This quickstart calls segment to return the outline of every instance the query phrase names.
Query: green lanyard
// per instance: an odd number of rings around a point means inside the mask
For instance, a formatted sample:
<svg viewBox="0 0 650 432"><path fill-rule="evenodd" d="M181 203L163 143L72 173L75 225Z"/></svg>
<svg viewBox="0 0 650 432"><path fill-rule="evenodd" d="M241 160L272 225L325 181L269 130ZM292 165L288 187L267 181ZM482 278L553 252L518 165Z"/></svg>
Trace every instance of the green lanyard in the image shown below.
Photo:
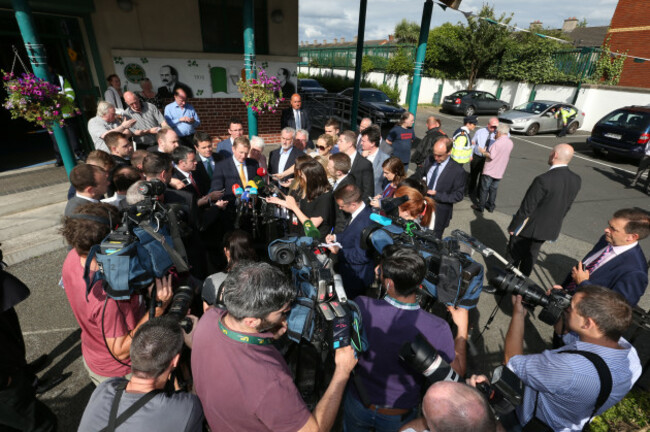
<svg viewBox="0 0 650 432"><path fill-rule="evenodd" d="M268 345L273 343L273 338L265 338L244 334L239 333L233 330L229 329L219 319L219 327L222 333L229 338L236 341L256 345Z"/></svg>

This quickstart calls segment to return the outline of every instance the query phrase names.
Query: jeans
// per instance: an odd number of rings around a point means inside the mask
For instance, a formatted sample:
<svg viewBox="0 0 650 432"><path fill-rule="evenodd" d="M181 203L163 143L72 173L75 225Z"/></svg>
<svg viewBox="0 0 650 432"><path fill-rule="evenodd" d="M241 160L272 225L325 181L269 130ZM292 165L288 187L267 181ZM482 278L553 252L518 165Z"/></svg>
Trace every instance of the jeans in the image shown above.
<svg viewBox="0 0 650 432"><path fill-rule="evenodd" d="M344 409L343 428L344 432L365 432L372 429L376 432L397 432L401 426L415 418L418 410L414 408L409 412L403 415L389 415L379 414L374 410L367 408L348 391L345 396L344 405Z"/></svg>
<svg viewBox="0 0 650 432"><path fill-rule="evenodd" d="M481 177L481 182L479 194L479 202L478 206L480 210L487 209L490 211L493 211L495 207L495 203L497 194L497 190L500 179L496 179L489 176L483 174Z"/></svg>

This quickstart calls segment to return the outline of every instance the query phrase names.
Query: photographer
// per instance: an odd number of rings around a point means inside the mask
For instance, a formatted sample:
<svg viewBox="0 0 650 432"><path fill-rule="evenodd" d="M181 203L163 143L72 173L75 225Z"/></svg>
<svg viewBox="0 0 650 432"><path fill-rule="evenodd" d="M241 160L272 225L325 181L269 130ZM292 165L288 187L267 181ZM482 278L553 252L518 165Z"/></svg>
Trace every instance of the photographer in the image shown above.
<svg viewBox="0 0 650 432"><path fill-rule="evenodd" d="M420 332L434 347L446 362L451 363L454 358L454 341L448 324L443 320L420 309L416 296L418 287L426 275L426 265L424 260L414 249L386 246L379 268L380 281L386 292L384 299L374 299L358 296L356 300L360 309L367 338L369 350L360 355L354 384L348 387L344 404L345 431L365 431L372 428L384 431L396 431L404 424L416 416L424 377L399 359L399 353L404 342L414 340Z"/></svg>
<svg viewBox="0 0 650 432"><path fill-rule="evenodd" d="M160 317L151 320L141 326L135 333L130 349L132 376L130 380L115 378L105 381L95 389L86 407L78 430L85 432L104 430L109 425L107 430L124 431L143 431L148 430L176 432L176 431L197 432L202 431L203 418L201 405L198 396L182 392L164 393L166 386L171 385L170 378L172 372L178 365L183 344L183 332L175 319L168 317ZM124 419L120 419L129 409L134 411ZM109 428L114 420L115 429Z"/></svg>
<svg viewBox="0 0 650 432"><path fill-rule="evenodd" d="M586 423L618 402L624 397L641 374L641 367L636 350L621 336L631 323L633 311L621 295L603 287L593 285L579 287L556 327L556 331L565 326L571 332L563 336L565 346L554 350L547 350L539 354L523 355L524 319L527 312L520 296L513 296L513 315L505 341L505 360L508 366L526 385L522 404L516 408L516 424L510 425L509 430L519 430L523 426L530 427L534 425L541 430L582 430ZM592 361L577 351L596 355ZM606 392L608 379L611 384L611 392Z"/></svg>
<svg viewBox="0 0 650 432"><path fill-rule="evenodd" d="M116 224L120 219L116 208L110 204L98 203L91 203L79 207L76 214L64 218L63 226L61 232L68 244L73 248L67 255L62 268L62 282L72 310L81 329L81 345L84 364L92 382L96 385L109 378L126 376L130 372L129 351L133 334L138 327L148 320L143 301L137 294L126 300L116 300L108 299L101 280L96 282L87 294L84 273L88 254L92 246L98 244L107 236L111 229L111 224ZM156 280L157 295L155 300L160 303L155 309L155 316L161 316L172 298L171 277ZM90 281L99 269L96 258L90 264Z"/></svg>
<svg viewBox="0 0 650 432"><path fill-rule="evenodd" d="M349 375L356 363L353 350L350 346L336 350L335 357L336 366L330 384L312 413L309 412L293 382L288 366L273 342L287 331L286 318L295 296L295 290L280 270L265 263L237 265L229 274L224 283L224 302L226 309L209 308L197 325L193 339L192 368L196 392L201 401L208 424L213 431L328 431L332 428Z"/></svg>

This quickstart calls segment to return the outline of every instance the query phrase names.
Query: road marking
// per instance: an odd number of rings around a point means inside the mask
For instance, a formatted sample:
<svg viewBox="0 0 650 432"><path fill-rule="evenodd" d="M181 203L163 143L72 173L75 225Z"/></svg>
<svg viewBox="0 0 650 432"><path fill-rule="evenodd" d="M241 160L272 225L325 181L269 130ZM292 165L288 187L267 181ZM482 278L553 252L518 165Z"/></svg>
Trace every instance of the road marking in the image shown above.
<svg viewBox="0 0 650 432"><path fill-rule="evenodd" d="M609 168L631 174L635 174L635 172L609 164L578 154L574 154L574 158L582 159L586 161L601 165ZM521 140L534 145L540 147L547 149L552 150L553 147L534 142L520 137L519 136L511 135L512 138ZM462 124L462 121L454 117L447 116L439 113L440 116L457 122ZM541 136L537 137L538 138L557 138L550 136L549 137ZM588 136L587 134L583 136Z"/></svg>
<svg viewBox="0 0 650 432"><path fill-rule="evenodd" d="M57 332L64 332L75 331L79 329L79 327L75 327L73 328L61 328L57 329L39 330L23 332L23 335L32 335L45 334Z"/></svg>

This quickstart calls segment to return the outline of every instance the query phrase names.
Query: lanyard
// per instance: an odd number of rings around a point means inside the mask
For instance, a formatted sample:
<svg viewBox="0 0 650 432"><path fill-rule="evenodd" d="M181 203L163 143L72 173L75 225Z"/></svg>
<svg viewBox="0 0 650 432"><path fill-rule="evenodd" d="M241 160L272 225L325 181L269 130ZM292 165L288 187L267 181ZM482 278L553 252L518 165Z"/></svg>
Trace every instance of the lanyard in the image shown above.
<svg viewBox="0 0 650 432"><path fill-rule="evenodd" d="M222 333L226 336L233 340L240 342L256 345L268 345L273 343L273 338L265 338L244 334L239 333L233 330L229 329L219 319L219 327Z"/></svg>
<svg viewBox="0 0 650 432"><path fill-rule="evenodd" d="M384 300L393 306L400 309L407 310L416 310L420 309L420 307L418 303L404 303L397 300L387 295L384 298Z"/></svg>

